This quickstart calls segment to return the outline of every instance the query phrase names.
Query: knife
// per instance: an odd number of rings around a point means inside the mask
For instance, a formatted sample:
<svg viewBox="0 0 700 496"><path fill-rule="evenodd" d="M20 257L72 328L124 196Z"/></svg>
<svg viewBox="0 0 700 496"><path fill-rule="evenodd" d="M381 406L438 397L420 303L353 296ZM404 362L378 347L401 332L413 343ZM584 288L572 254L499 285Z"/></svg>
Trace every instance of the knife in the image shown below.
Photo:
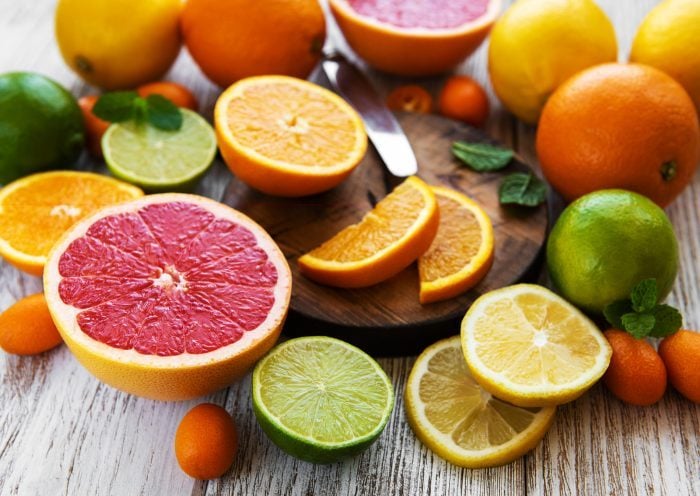
<svg viewBox="0 0 700 496"><path fill-rule="evenodd" d="M418 169L416 157L408 140L395 117L386 106L363 73L341 55L337 53L333 53L326 56L321 64L323 70L336 92L352 105L362 118L369 138L390 173L398 177L405 177L416 174Z"/></svg>

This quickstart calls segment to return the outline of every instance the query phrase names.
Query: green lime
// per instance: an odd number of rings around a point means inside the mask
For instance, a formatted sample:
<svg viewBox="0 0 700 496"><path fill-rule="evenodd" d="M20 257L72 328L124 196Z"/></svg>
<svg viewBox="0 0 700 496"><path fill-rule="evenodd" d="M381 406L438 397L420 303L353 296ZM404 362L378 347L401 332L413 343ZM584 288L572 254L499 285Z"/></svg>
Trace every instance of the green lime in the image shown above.
<svg viewBox="0 0 700 496"><path fill-rule="evenodd" d="M374 442L382 432L391 414L394 402L393 388L389 379L377 362L361 350L340 340L327 337L303 337L290 340L277 346L256 365L252 379L254 412L263 430L275 444L288 453L301 459L317 463L331 463L361 452Z"/></svg>
<svg viewBox="0 0 700 496"><path fill-rule="evenodd" d="M82 152L85 137L82 115L75 99L69 92L57 83L39 74L23 72L0 74L0 184L6 184L18 178L41 170L73 167Z"/></svg>
<svg viewBox="0 0 700 496"><path fill-rule="evenodd" d="M102 138L102 149L107 166L116 177L137 185L148 191L184 191L193 189L196 183L212 164L217 149L215 133L207 121L196 113L186 109L181 109L183 118L182 127L176 131L161 130L146 123L130 121L111 125Z"/></svg>
<svg viewBox="0 0 700 496"><path fill-rule="evenodd" d="M656 278L660 299L665 298L670 292L678 271L678 243L671 223L662 209L646 197L624 190L602 190L581 197L566 208L554 226L547 245L547 262L551 278L559 292L572 303L590 312L601 313L606 305L615 301L629 298L632 288L643 279Z"/></svg>

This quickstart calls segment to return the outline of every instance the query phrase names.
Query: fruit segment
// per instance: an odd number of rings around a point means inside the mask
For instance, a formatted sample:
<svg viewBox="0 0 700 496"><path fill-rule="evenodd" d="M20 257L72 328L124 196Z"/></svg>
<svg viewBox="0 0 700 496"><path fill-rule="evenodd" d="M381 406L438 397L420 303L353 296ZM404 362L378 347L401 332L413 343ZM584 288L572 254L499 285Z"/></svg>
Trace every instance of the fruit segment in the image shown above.
<svg viewBox="0 0 700 496"><path fill-rule="evenodd" d="M349 226L321 245L298 259L299 269L306 276L318 282L329 285L348 288L370 286L394 276L409 265L428 249L437 231L439 220L439 213L435 196L429 186L413 175L405 181L376 205L358 224Z"/></svg>

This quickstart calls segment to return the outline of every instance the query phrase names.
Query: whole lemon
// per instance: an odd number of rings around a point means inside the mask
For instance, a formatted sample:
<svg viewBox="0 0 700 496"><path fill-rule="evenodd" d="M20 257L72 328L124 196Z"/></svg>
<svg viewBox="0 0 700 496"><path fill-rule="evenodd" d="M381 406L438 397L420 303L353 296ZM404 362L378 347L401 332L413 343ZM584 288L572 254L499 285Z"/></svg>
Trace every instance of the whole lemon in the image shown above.
<svg viewBox="0 0 700 496"><path fill-rule="evenodd" d="M574 74L593 65L615 61L617 57L617 44L613 26L604 12L591 0L517 0L494 25L491 34L489 49L489 72L492 85L501 102L520 119L531 124L535 124L548 97L557 87Z"/></svg>
<svg viewBox="0 0 700 496"><path fill-rule="evenodd" d="M679 82L689 94L698 110L700 110L700 2L696 0L665 0L651 10L640 26L633 42L630 59L632 61L653 66L667 73Z"/></svg>
<svg viewBox="0 0 700 496"><path fill-rule="evenodd" d="M584 196L569 205L560 216L551 232L547 246L547 264L552 281L560 294L575 305L593 313L601 313L606 306L615 301L629 298L632 288L643 279L656 278L660 299L665 298L670 292L678 271L678 243L671 223L661 208L644 196L625 190L613 189L597 191Z"/></svg>
<svg viewBox="0 0 700 496"><path fill-rule="evenodd" d="M55 33L61 53L66 63L82 78L89 83L108 90L131 88L160 78L166 73L178 55L181 45L179 29L180 0L59 0L55 15Z"/></svg>

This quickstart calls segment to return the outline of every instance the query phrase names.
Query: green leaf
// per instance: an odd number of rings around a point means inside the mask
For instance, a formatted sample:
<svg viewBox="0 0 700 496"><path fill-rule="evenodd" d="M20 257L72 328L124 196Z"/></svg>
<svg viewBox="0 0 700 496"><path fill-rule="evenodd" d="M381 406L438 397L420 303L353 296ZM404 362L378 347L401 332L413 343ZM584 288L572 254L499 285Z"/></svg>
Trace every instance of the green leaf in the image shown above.
<svg viewBox="0 0 700 496"><path fill-rule="evenodd" d="M183 120L181 110L169 100L161 95L153 94L146 97L147 109L147 119L150 124L157 128L168 131L175 131L181 128Z"/></svg>
<svg viewBox="0 0 700 496"><path fill-rule="evenodd" d="M607 305L604 309L603 313L607 321L614 327L618 329L623 329L622 316L626 314L635 312L629 300L620 300Z"/></svg>
<svg viewBox="0 0 700 496"><path fill-rule="evenodd" d="M652 278L650 279L646 279L640 282L632 289L631 296L631 301L635 312L648 312L654 309L657 303L658 293L656 279Z"/></svg>
<svg viewBox="0 0 700 496"><path fill-rule="evenodd" d="M94 115L103 120L110 122L121 122L129 120L134 117L134 103L138 96L137 92L131 91L122 91L116 92L106 93L99 98L92 109Z"/></svg>
<svg viewBox="0 0 700 496"><path fill-rule="evenodd" d="M655 325L656 321L654 315L647 313L629 313L622 316L622 327L634 337L639 339L647 336Z"/></svg>
<svg viewBox="0 0 700 496"><path fill-rule="evenodd" d="M660 338L665 337L674 333L680 329L682 325L682 316L679 311L670 305L662 304L655 307L652 312L655 319L655 325L649 333L650 336Z"/></svg>
<svg viewBox="0 0 700 496"><path fill-rule="evenodd" d="M531 173L514 173L505 177L499 189L499 198L501 204L514 204L532 207L539 205L545 201L547 191L547 187L545 183Z"/></svg>
<svg viewBox="0 0 700 496"><path fill-rule="evenodd" d="M474 170L480 172L496 171L505 167L511 160L513 156L513 151L484 143L471 143L463 141L453 142L452 149L453 154L461 161Z"/></svg>

